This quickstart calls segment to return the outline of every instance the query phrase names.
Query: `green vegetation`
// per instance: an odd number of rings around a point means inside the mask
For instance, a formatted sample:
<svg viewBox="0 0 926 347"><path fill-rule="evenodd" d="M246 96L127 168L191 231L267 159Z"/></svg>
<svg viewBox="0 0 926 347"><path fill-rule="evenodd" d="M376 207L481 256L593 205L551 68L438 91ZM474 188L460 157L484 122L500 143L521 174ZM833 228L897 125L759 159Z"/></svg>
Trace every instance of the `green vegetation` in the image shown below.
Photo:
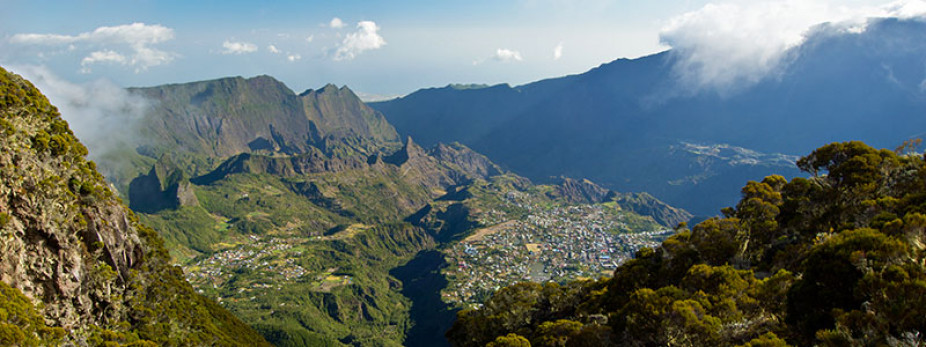
<svg viewBox="0 0 926 347"><path fill-rule="evenodd" d="M135 216L115 197L92 161L86 160L87 150L77 140L57 111L34 87L20 77L0 69L0 114L6 134L0 137L0 191L6 192L0 203L0 247L5 252L0 259L0 269L6 282L0 282L0 344L8 345L175 346L198 345L267 345L261 336L221 307L196 293L183 278L182 270L172 265L162 240L156 232L140 224Z"/></svg>
<svg viewBox="0 0 926 347"><path fill-rule="evenodd" d="M273 78L261 76L249 79L237 78L131 90L150 99L152 108L143 121L137 144L101 155L113 182L128 197L141 222L153 226L164 238L175 261L182 265L194 290L226 307L276 345L336 345L389 346L437 340L440 335L413 337L432 321L442 330L449 326L451 309L441 307L437 315L423 312L417 283L428 282L428 307L443 305L439 290L447 284L440 269L446 263L439 252L481 228L509 221L525 221L539 213L583 204L579 212L565 212L578 219L587 211L608 221L604 234L660 228L654 219L640 216L618 199L601 205L608 191L585 180L574 187L536 186L516 175L504 175L500 167L462 145L440 145L427 151L408 139L403 146L392 126L348 90L330 85L297 95ZM172 340L170 327L154 323L139 336L160 335ZM146 287L136 289L148 299L173 296L170 288L162 291ZM165 304L152 306L150 314L178 309L196 312L197 307ZM211 344L202 336L188 333L187 338ZM72 183L75 196L84 190L81 182ZM427 260L417 256L422 250L429 250ZM428 268L428 277L414 270ZM208 325L199 325L202 331L212 331ZM45 137L35 141L45 147Z"/></svg>
<svg viewBox="0 0 926 347"><path fill-rule="evenodd" d="M688 230L682 229L656 249L643 248L633 259L617 269L611 279L572 283L562 286L523 283L498 290L481 309L462 311L447 337L457 346L481 346L513 333L525 337L534 345L604 345L608 344L766 346L803 345L923 345L926 328L926 275L924 242L926 235L926 161L919 155L873 149L859 142L828 144L798 161L799 167L814 176L789 180L773 175L760 182L750 182L742 189L743 199L733 208L724 209L724 217L707 220Z"/></svg>
<svg viewBox="0 0 926 347"><path fill-rule="evenodd" d="M234 173L193 187L200 206L187 206L139 216L160 231L172 246L172 254L185 265L189 279L199 292L218 301L276 345L401 345L411 324L408 312L411 302L400 294L401 282L388 275L389 270L408 261L419 251L435 247L435 243L427 231L400 220L434 197L429 189L414 183L415 176L403 177L398 166L299 175L291 177L265 173Z"/></svg>
<svg viewBox="0 0 926 347"><path fill-rule="evenodd" d="M11 287L4 282L0 282L0 344L10 346L14 345L29 346L53 346L59 344L65 333L64 329L57 327L47 327L41 312L19 290Z"/></svg>
<svg viewBox="0 0 926 347"><path fill-rule="evenodd" d="M183 264L196 291L219 302L277 345L300 345L304 343L323 345L401 345L414 324L409 309L413 302L400 294L403 284L388 272L412 259L419 251L436 248L440 242L455 242L480 227L515 219L524 220L541 210L572 206L553 194L554 186L535 186L519 176L505 175L476 179L449 192L427 182L426 170L449 170L432 162L423 167L381 165L332 172L272 174L263 169L275 162L290 163L283 155L266 160L251 154L245 172L211 174L208 180L193 179L200 184L193 186L199 205L162 210L155 214L140 214L142 220L159 230L171 246L173 256ZM638 228L653 230L661 227L652 220L623 210L615 201L595 207L618 222L611 232L621 233ZM432 204L431 214L420 214L426 204ZM221 164L219 171L238 164Z"/></svg>
<svg viewBox="0 0 926 347"><path fill-rule="evenodd" d="M350 227L333 235L307 238L294 234L277 234L249 238L242 244L188 263L191 274L187 277L207 296L213 297L264 334L267 339L278 345L300 345L302 340L333 345L347 344L364 345L401 345L410 322L407 310L411 303L395 290L400 283L386 273L420 251L433 247L434 243L425 231L404 223L364 228Z"/></svg>

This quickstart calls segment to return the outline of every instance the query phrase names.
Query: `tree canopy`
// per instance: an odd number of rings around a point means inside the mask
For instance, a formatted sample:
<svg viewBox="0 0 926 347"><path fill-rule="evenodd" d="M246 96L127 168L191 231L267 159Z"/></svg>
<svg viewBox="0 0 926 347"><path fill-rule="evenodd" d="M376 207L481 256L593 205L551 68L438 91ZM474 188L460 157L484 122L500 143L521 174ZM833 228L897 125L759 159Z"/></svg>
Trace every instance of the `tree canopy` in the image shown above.
<svg viewBox="0 0 926 347"><path fill-rule="evenodd" d="M661 345L785 346L790 345L920 345L926 343L926 180L926 162L911 143L894 151L874 149L859 141L824 145L796 163L811 177L788 179L772 175L759 182L747 182L738 205L723 210L723 217L710 218L689 229L683 225L657 249L643 249L614 272L613 278L562 285L520 284L499 290L481 309L462 311L447 335L456 346L479 346L516 334L536 346ZM569 303L565 306L552 305L553 301Z"/></svg>

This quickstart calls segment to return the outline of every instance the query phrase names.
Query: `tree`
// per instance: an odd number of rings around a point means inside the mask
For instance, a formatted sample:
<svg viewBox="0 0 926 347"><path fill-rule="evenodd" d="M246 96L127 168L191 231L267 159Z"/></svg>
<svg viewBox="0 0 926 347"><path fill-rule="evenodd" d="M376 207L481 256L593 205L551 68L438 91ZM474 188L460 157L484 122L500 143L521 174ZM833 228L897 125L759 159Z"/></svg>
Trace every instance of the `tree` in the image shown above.
<svg viewBox="0 0 926 347"><path fill-rule="evenodd" d="M512 333L507 335L498 337L493 341L487 344L486 343L486 347L530 347L531 345L527 339L522 336Z"/></svg>

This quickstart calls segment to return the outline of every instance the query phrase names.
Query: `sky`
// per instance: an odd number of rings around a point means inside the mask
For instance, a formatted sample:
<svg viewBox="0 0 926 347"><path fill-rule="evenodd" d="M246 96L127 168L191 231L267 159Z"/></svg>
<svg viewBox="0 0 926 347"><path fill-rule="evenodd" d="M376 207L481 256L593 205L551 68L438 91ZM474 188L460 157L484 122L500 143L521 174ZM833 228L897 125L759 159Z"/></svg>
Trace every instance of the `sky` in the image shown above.
<svg viewBox="0 0 926 347"><path fill-rule="evenodd" d="M636 58L672 48L687 55L685 69L693 85L723 86L757 79L775 67L783 51L798 44L811 26L824 22L847 22L846 30L862 30L866 16L916 16L926 12L925 1L843 0L756 0L746 1L674 0L550 0L262 1L220 1L90 0L84 1L0 0L0 65L28 76L41 76L63 86L133 87L187 82L233 76L270 75L282 81L296 92L329 84L346 85L366 98L403 95L421 88L438 87L452 83L509 84L518 85L546 78L580 73L618 58Z"/></svg>

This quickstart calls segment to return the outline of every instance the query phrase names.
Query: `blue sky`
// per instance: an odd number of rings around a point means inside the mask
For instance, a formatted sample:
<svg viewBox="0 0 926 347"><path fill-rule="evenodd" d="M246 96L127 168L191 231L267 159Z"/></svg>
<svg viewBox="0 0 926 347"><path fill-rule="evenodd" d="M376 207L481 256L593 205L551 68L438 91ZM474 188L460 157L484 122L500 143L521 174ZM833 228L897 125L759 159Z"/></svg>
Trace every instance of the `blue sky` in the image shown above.
<svg viewBox="0 0 926 347"><path fill-rule="evenodd" d="M864 13L881 13L887 1L870 0L740 1L596 0L342 1L80 1L2 0L4 10L0 15L0 64L9 67L40 67L66 81L81 84L103 79L122 87L144 86L237 76L272 75L298 92L333 82L365 94L402 95L418 89L456 83L521 83L582 72L615 59L648 55L674 46L694 52L711 52L727 58L730 49L741 53L743 69L762 70L782 50L799 43L801 33L810 25L827 20L843 20ZM731 77L704 69L716 82ZM771 9L784 9L782 17L763 14ZM909 0L906 7L921 8L922 0ZM716 29L730 23L737 24L717 34Z"/></svg>

